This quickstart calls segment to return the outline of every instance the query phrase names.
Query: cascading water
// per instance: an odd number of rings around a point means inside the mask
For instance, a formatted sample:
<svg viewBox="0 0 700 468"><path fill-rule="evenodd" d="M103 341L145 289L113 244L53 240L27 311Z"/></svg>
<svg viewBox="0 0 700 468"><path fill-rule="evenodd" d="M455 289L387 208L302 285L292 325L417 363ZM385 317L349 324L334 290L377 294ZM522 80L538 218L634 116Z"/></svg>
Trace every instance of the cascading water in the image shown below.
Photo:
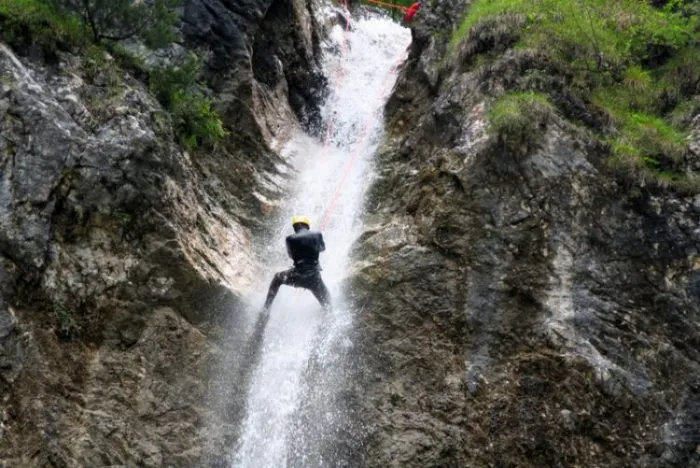
<svg viewBox="0 0 700 468"><path fill-rule="evenodd" d="M317 382L303 382L312 355L317 362L326 359L331 345L341 339L352 321L352 313L343 303L340 286L345 276L349 250L360 232L362 199L370 177L371 161L381 136L383 126L382 109L396 78L396 71L405 56L410 37L408 30L384 17L367 17L352 22L352 28L335 27L330 35L324 66L331 91L322 111L327 128L323 142L300 131L289 142L283 151L299 172L297 193L283 209L277 234L268 244L269 272L268 281L274 272L290 268L290 262L285 255L284 239L291 231L290 220L296 213L312 217L313 228L322 230L328 249L321 256L324 279L333 297L334 310L326 314L308 291L283 286L274 304L262 338L259 365L252 374L241 435L233 453L233 467L285 466L290 464L289 452L297 459L305 459L294 446L299 442L293 435L301 401L312 397L307 390ZM260 284L260 296L252 299L261 306L268 284Z"/></svg>

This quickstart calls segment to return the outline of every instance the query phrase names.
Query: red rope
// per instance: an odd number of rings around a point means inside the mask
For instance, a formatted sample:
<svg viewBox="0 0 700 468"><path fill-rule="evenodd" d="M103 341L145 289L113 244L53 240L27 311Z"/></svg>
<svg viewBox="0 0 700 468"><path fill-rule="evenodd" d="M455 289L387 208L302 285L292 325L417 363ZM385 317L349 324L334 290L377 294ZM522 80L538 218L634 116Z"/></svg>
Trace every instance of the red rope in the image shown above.
<svg viewBox="0 0 700 468"><path fill-rule="evenodd" d="M355 165L359 157L359 153L363 146L368 134L371 117L369 117L364 121L360 139L356 144L356 149L353 153L351 159L346 167L342 179L337 186L332 198L319 223L319 230L323 229L329 220L332 213L352 169ZM392 84L391 79L395 70L399 67L403 57L403 52L398 58L391 70L392 70L383 87L380 95L384 95Z"/></svg>
<svg viewBox="0 0 700 468"><path fill-rule="evenodd" d="M346 0L343 0L343 6L345 10L344 12L346 21L346 26L344 32L344 37L341 46L341 50L339 64L339 71L334 75L336 86L337 90L343 81L345 76L344 70L342 66L346 53L347 45L349 42L349 34L351 22L351 19L349 11L347 7ZM333 128L334 119L330 118L328 122L326 132L324 138L324 144L323 157L325 158L328 154L330 147L330 139Z"/></svg>
<svg viewBox="0 0 700 468"><path fill-rule="evenodd" d="M343 177L336 187L330 202L324 211L319 224L319 231L322 231L330 219L334 211L338 200L353 168L357 162L362 148L367 137L370 123L372 117L368 117L363 124L360 138L356 144L356 148L344 170ZM381 96L389 91L392 81L393 72L400 66L404 54L401 53L392 68L390 73L381 90ZM330 137L333 119L331 118L328 125L324 145L324 157L330 145ZM350 22L349 14L346 18L347 22L344 47L348 39L348 35ZM345 74L341 73L336 82L336 86L339 86ZM297 300L301 292L298 288L294 295ZM342 66L342 58L345 51L345 46L341 51L341 68Z"/></svg>
<svg viewBox="0 0 700 468"><path fill-rule="evenodd" d="M410 8L400 5L392 4L384 2L377 0L365 0L365 1L377 4L378 5L388 8L393 8L398 9L404 12L405 12Z"/></svg>

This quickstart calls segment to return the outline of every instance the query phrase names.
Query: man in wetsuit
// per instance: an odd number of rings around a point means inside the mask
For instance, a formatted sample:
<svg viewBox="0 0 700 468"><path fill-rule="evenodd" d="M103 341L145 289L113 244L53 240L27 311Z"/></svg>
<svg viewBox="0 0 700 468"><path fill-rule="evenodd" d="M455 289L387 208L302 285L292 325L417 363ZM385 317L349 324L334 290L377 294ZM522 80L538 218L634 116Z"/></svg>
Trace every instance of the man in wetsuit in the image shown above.
<svg viewBox="0 0 700 468"><path fill-rule="evenodd" d="M310 290L321 304L328 311L331 307L330 295L320 275L319 253L325 250L325 246L321 232L310 231L310 219L304 216L294 216L292 223L295 233L287 236L286 241L287 253L294 263L294 267L290 269L276 274L271 282L263 311L268 312L281 285L285 284Z"/></svg>

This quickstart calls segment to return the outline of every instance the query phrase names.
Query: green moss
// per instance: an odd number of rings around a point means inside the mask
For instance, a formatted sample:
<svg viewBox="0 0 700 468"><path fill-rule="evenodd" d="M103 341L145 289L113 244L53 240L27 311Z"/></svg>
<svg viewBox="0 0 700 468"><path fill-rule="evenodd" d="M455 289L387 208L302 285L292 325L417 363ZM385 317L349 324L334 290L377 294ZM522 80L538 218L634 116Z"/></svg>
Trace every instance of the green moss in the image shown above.
<svg viewBox="0 0 700 468"><path fill-rule="evenodd" d="M646 2L638 0L577 0L477 0L472 3L458 29L454 32L451 43L453 47L461 42L475 25L487 18L510 14L519 14L526 18L522 40L526 46L538 49L546 49L559 54L564 58L581 60L580 64L605 65L620 64L632 55L648 57L654 47L665 47L678 48L688 44L692 37L692 30L696 20L690 20L676 11L659 11Z"/></svg>
<svg viewBox="0 0 700 468"><path fill-rule="evenodd" d="M623 84L628 89L640 92L646 92L652 85L652 77L650 72L637 65L633 65L625 70L623 73Z"/></svg>
<svg viewBox="0 0 700 468"><path fill-rule="evenodd" d="M450 43L450 48L453 50L468 34L474 26L485 18L499 16L508 13L524 13L525 9L523 4L524 0L503 0L501 1L476 1L472 3L460 25L453 33Z"/></svg>
<svg viewBox="0 0 700 468"><path fill-rule="evenodd" d="M684 151L687 135L668 124L660 118L640 113L631 113L626 115L625 124L623 128L623 132L636 136L639 145L642 145L646 148L656 149L658 153L667 155L677 159Z"/></svg>
<svg viewBox="0 0 700 468"><path fill-rule="evenodd" d="M640 113L627 114L620 129L610 142L612 150L609 165L616 169L623 169L635 175L641 180L647 182L653 181L661 185L670 186L683 191L697 191L700 187L697 180L690 174L668 168L673 162L681 159L685 150L686 135L657 117Z"/></svg>
<svg viewBox="0 0 700 468"><path fill-rule="evenodd" d="M670 171L659 169L659 161L653 158L642 158L637 154L630 154L619 151L619 146L616 151L607 161L607 165L611 168L620 172L626 176L631 176L635 179L643 184L647 184L652 183L658 186L671 187L676 190L685 193L694 194L700 192L700 178L697 174L675 171Z"/></svg>
<svg viewBox="0 0 700 468"><path fill-rule="evenodd" d="M673 110L670 115L670 120L675 127L685 128L690 125L694 117L700 114L700 96L680 102Z"/></svg>
<svg viewBox="0 0 700 468"><path fill-rule="evenodd" d="M546 95L533 92L515 92L506 94L495 101L490 108L487 116L489 123L489 130L500 138L510 140L516 143L533 142L538 135L537 126L546 119L552 111L552 107Z"/></svg>

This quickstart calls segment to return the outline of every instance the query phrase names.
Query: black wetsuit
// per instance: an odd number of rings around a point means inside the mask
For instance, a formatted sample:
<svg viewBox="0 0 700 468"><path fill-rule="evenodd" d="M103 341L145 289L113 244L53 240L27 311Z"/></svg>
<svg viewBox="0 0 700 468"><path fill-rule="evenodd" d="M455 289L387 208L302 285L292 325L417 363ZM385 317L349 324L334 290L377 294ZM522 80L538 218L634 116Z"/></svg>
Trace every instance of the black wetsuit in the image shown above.
<svg viewBox="0 0 700 468"><path fill-rule="evenodd" d="M290 269L276 274L271 282L264 308L268 311L280 287L283 284L310 290L325 309L330 309L331 304L330 295L320 275L319 253L325 250L325 245L321 233L303 228L286 238L287 253L294 263L294 267Z"/></svg>

